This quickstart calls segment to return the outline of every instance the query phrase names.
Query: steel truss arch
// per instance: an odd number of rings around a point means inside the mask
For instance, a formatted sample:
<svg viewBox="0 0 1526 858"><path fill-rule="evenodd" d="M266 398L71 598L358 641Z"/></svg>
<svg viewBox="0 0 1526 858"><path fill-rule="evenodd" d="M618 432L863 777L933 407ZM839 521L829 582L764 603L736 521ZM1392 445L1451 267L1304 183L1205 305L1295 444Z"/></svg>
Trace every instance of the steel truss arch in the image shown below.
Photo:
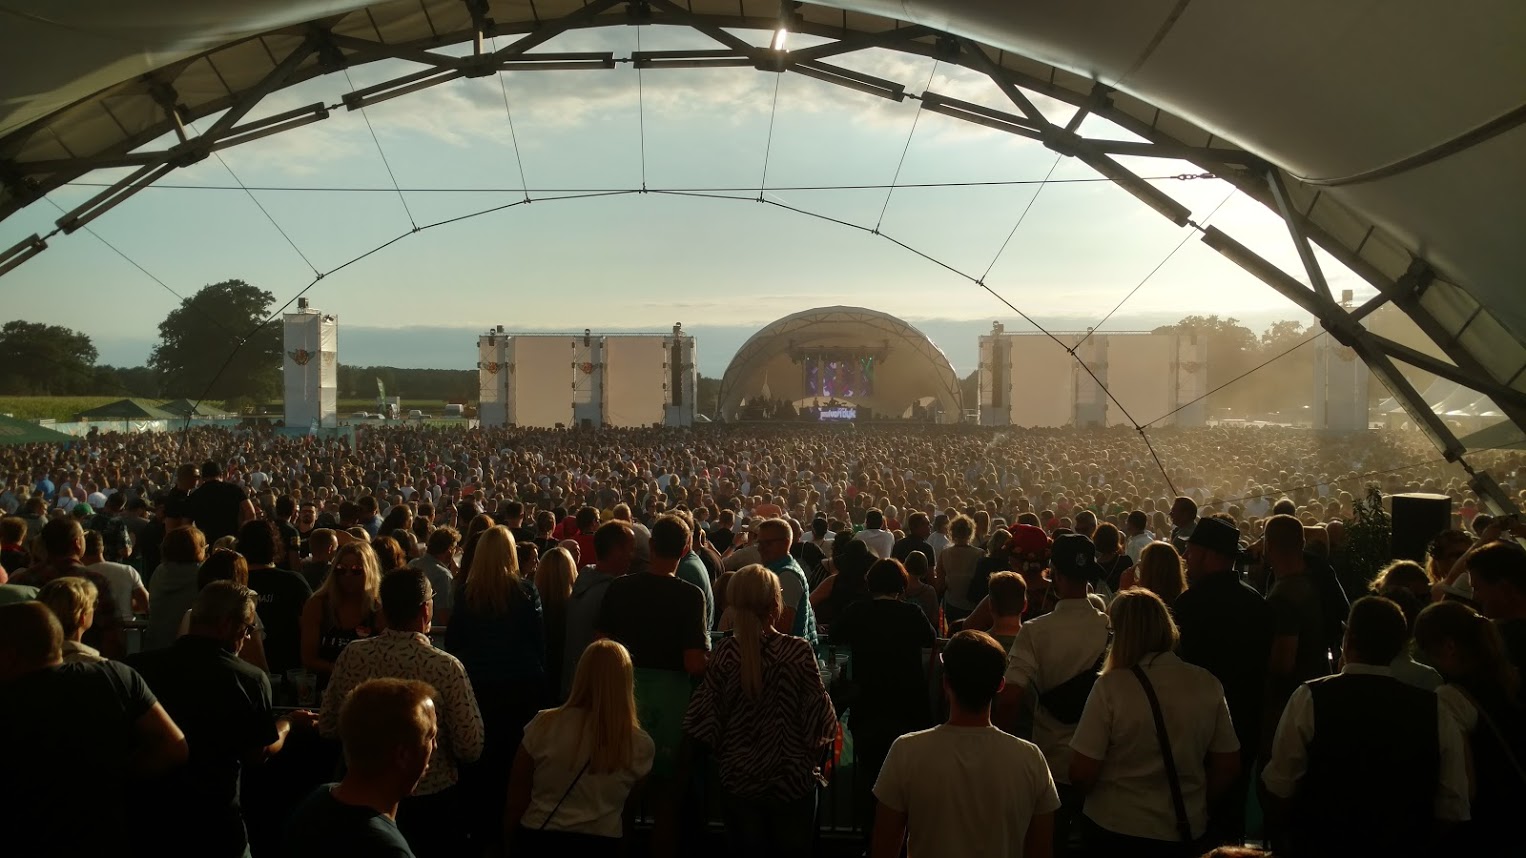
<svg viewBox="0 0 1526 858"><path fill-rule="evenodd" d="M506 71L742 67L803 75L883 98L919 100L920 108L1039 141L1062 155L1079 158L1176 224L1196 226L1189 210L1118 162L1116 156L1160 157L1197 163L1282 217L1297 248L1309 287L1214 228L1203 232L1204 241L1313 314L1333 337L1356 350L1449 459L1467 466L1465 447L1393 365L1395 359L1441 375L1490 397L1516 425L1526 429L1526 349L1517 326L1526 313L1505 312L1348 202L1342 188L1408 171L1517 131L1526 113L1511 111L1422 154L1337 180L1297 178L1292 172L1129 90L1129 77L1148 63L1185 16L1181 4L1169 3L1155 20L1139 12L1145 47L1108 84L1076 72L1077 63L1051 62L1053 51L1021 50L1010 30L1017 12L984 28L979 9L961 0L822 0L832 6L767 0L580 0L404 0L302 4L259 1L264 26L224 27L225 41L206 50L144 51L163 62L67 101L63 85L17 107L13 101L0 108L0 220L94 170L129 167L132 173L59 218L50 234L31 235L0 254L0 275L44 251L54 236L73 232L164 176L224 149L323 120L335 109L354 110L460 78L492 75ZM847 69L830 58L877 47L955 64L986 74L1013 104L1003 112ZM539 46L572 29L657 25L689 26L717 43L711 50L633 52L630 56L538 51ZM267 96L309 79L387 58L414 63L420 70L348 94L337 104L316 103L254 121L244 120ZM1402 309L1451 361L1441 361L1375 335L1360 323L1372 310L1389 301ZM1379 291L1377 298L1351 311L1335 303L1310 247L1320 247ZM829 41L792 51L754 45L732 31L780 29ZM1106 119L1145 142L1088 138L1077 131L1089 114ZM1044 115L1030 93L1078 108L1063 126ZM319 19L293 20L296 9L332 9ZM142 148L172 133L177 142L157 151ZM488 46L497 36L509 40L500 50ZM217 117L198 134L195 121ZM1490 490L1497 507L1509 501Z"/></svg>

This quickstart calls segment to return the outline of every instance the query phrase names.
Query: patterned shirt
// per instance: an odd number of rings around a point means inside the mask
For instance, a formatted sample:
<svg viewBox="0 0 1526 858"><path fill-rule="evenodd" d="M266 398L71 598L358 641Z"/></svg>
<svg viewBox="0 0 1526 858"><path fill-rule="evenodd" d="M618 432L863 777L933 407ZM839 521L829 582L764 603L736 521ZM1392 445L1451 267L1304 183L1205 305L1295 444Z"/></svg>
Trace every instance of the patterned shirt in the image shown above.
<svg viewBox="0 0 1526 858"><path fill-rule="evenodd" d="M320 733L331 737L337 735L341 705L350 691L362 682L377 678L397 678L419 680L430 684L436 692L433 698L439 723L439 745L413 794L422 796L437 793L455 784L458 779L458 762L472 762L480 756L484 742L484 725L472 688L461 662L451 655L435 648L425 634L387 629L375 637L354 641L341 651L323 698L319 724Z"/></svg>
<svg viewBox="0 0 1526 858"><path fill-rule="evenodd" d="M767 633L761 642L761 690L755 697L747 694L742 685L740 644L736 638L726 638L718 645L701 684L692 697L684 719L684 731L707 746L718 758L722 784L730 794L750 798L796 799L815 789L820 782L823 752L835 739L837 728L836 714L824 687L811 646L799 637Z"/></svg>

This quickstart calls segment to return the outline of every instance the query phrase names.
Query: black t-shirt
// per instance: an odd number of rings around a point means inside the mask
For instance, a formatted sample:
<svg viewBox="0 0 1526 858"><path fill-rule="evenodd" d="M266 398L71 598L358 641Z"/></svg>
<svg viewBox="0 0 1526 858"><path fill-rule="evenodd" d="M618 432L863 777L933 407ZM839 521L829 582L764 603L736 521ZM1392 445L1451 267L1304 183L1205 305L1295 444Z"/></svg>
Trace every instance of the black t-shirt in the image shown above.
<svg viewBox="0 0 1526 858"><path fill-rule="evenodd" d="M279 533L282 556L286 552L294 550L298 552L300 556L305 556L302 536L296 527L287 521L275 522Z"/></svg>
<svg viewBox="0 0 1526 858"><path fill-rule="evenodd" d="M412 858L414 854L392 819L366 806L344 804L334 798L330 792L338 785L330 783L319 787L299 805L287 826L281 854L290 858Z"/></svg>
<svg viewBox="0 0 1526 858"><path fill-rule="evenodd" d="M709 645L704 594L697 586L672 576L649 573L636 573L623 576L610 583L594 626L597 631L624 644L629 650L635 667L684 672L683 652L689 649L708 650Z"/></svg>
<svg viewBox="0 0 1526 858"><path fill-rule="evenodd" d="M853 703L850 722L856 728L882 726L899 734L931 726L930 697L924 670L923 649L934 646L936 634L921 607L894 599L865 598L848 605L831 626L832 646L846 646L852 649L852 680L859 690L859 699Z"/></svg>
<svg viewBox="0 0 1526 858"><path fill-rule="evenodd" d="M257 611L266 631L265 650L271 674L283 674L288 670L301 667L300 644L300 619L306 602L313 593L305 580L295 572L275 567L268 567L249 571L249 587L258 593Z"/></svg>
<svg viewBox="0 0 1526 858"><path fill-rule="evenodd" d="M129 660L188 739L189 766L158 779L141 793L136 818L149 823L139 826L144 844L152 854L192 854L199 847L209 855L239 855L247 842L239 804L239 782L244 756L277 740L270 685L264 672L239 659L216 641L191 634L178 639L171 647L133 655Z"/></svg>
<svg viewBox="0 0 1526 858"><path fill-rule="evenodd" d="M15 856L119 855L128 841L126 772L130 755L136 746L135 724L157 702L139 673L118 661L72 663L37 671L0 686L0 712L4 712L10 741L0 759L0 795L4 795L7 824L0 851Z"/></svg>
<svg viewBox="0 0 1526 858"><path fill-rule="evenodd" d="M1180 630L1178 653L1182 660L1209 670L1222 684L1235 731L1245 753L1259 747L1267 662L1272 635L1271 613L1262 597L1242 582L1232 569L1199 577L1171 606Z"/></svg>
<svg viewBox="0 0 1526 858"><path fill-rule="evenodd" d="M1526 619L1495 620L1495 624L1500 633L1504 643L1506 657L1522 674L1526 674Z"/></svg>
<svg viewBox="0 0 1526 858"><path fill-rule="evenodd" d="M916 550L923 553L930 567L935 559L934 551L926 541L909 536L906 536L894 543L891 554L892 558L904 563L909 555Z"/></svg>
<svg viewBox="0 0 1526 858"><path fill-rule="evenodd" d="M191 493L187 501L187 509L197 526L203 533L209 545L221 537L238 534L240 508L248 496L242 488L219 480L210 480Z"/></svg>
<svg viewBox="0 0 1526 858"><path fill-rule="evenodd" d="M1331 672L1325 635L1324 611L1319 587L1312 574L1307 573L1277 579L1265 599L1273 620L1274 636L1296 636L1298 640L1291 686L1324 676Z"/></svg>

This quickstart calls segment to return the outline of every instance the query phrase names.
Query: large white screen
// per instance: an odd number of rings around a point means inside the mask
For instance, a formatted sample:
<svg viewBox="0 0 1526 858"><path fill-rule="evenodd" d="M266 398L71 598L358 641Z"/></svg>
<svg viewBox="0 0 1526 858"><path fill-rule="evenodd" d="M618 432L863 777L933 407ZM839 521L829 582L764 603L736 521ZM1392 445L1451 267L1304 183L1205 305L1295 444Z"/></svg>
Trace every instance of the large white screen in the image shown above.
<svg viewBox="0 0 1526 858"><path fill-rule="evenodd" d="M1175 381L1172 370L1176 339L1174 335L1153 335L1108 335L1106 388L1118 402L1109 402L1107 425L1131 425L1124 411L1141 425L1162 417L1175 408Z"/></svg>
<svg viewBox="0 0 1526 858"><path fill-rule="evenodd" d="M1050 337L1041 335L1016 335L1009 338L1011 345L1011 425L1026 427L1059 427L1071 425L1073 421L1075 393L1073 371L1074 359Z"/></svg>
<svg viewBox="0 0 1526 858"><path fill-rule="evenodd" d="M519 426L549 428L557 424L570 425L572 421L572 376L570 339L560 336L515 336L512 341L512 361L514 368L510 421Z"/></svg>
<svg viewBox="0 0 1526 858"><path fill-rule="evenodd" d="M607 336L604 349L605 375L604 385L605 395L604 424L613 427L640 427L663 422L667 371L662 337Z"/></svg>

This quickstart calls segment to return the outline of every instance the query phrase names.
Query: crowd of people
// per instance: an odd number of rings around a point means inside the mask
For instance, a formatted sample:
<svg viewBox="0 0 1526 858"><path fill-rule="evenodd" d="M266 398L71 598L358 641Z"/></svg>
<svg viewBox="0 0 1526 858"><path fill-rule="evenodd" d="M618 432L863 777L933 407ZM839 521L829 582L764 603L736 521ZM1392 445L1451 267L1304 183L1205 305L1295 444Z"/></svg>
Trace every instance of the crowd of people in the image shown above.
<svg viewBox="0 0 1526 858"><path fill-rule="evenodd" d="M0 448L0 696L20 743L0 759L0 789L11 799L8 855L618 855L640 847L655 855L702 854L713 809L734 854L785 857L820 852L820 802L829 783L849 792L859 850L872 855L1239 855L1249 837L1281 856L1493 854L1510 841L1510 814L1526 795L1526 717L1518 679L1526 657L1526 527L1486 512L1463 475L1406 432L1334 438L1296 430L1210 429L1137 433L1111 430L989 430L966 426L776 426L594 431L363 428L352 440L209 428ZM1457 526L1434 535L1424 562L1394 561L1375 577L1345 549L1368 488L1451 495ZM1526 499L1526 456L1497 451L1483 460L1510 494Z"/></svg>

